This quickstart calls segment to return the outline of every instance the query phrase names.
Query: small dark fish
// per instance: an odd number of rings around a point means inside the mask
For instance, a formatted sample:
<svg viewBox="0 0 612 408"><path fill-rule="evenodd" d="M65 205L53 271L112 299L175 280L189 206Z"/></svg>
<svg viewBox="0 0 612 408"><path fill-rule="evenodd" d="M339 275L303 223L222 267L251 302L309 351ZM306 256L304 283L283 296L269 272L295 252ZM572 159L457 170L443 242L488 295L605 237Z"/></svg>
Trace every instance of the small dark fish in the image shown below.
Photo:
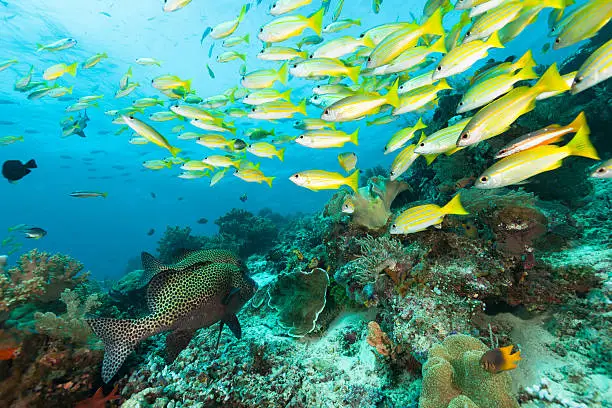
<svg viewBox="0 0 612 408"><path fill-rule="evenodd" d="M243 150L247 145L245 141L241 139L234 139L234 150Z"/></svg>
<svg viewBox="0 0 612 408"><path fill-rule="evenodd" d="M215 43L212 43L208 53L208 57L211 58L212 58L213 48L214 50Z"/></svg>
<svg viewBox="0 0 612 408"><path fill-rule="evenodd" d="M246 202L248 199L248 197L246 193L240 196L240 201L242 202Z"/></svg>
<svg viewBox="0 0 612 408"><path fill-rule="evenodd" d="M208 219L204 218L202 218L197 221L199 225L200 224L206 224L208 223Z"/></svg>
<svg viewBox="0 0 612 408"><path fill-rule="evenodd" d="M151 236L155 234L155 229L151 228L153 229L150 229L147 233L148 236Z"/></svg>
<svg viewBox="0 0 612 408"><path fill-rule="evenodd" d="M112 168L114 169L121 170L125 170L126 168L125 166L119 165L113 165Z"/></svg>
<svg viewBox="0 0 612 408"><path fill-rule="evenodd" d="M41 228L36 227L32 227L24 231L25 237L25 238L30 239L40 239L47 235L47 231Z"/></svg>
<svg viewBox="0 0 612 408"><path fill-rule="evenodd" d="M110 18L112 17L111 14L110 14L107 12L100 12L99 14L106 16Z"/></svg>
<svg viewBox="0 0 612 408"><path fill-rule="evenodd" d="M65 169L69 169L72 167L68 165L63 165L61 166L60 167L60 168Z"/></svg>
<svg viewBox="0 0 612 408"><path fill-rule="evenodd" d="M179 201L181 201L185 198L182 197L178 197L177 200Z"/></svg>
<svg viewBox="0 0 612 408"><path fill-rule="evenodd" d="M519 351L512 353L513 345L509 345L509 346L493 349L484 353L480 360L480 364L483 369L494 374L504 371L515 369L518 363L521 359Z"/></svg>
<svg viewBox="0 0 612 408"><path fill-rule="evenodd" d="M41 133L40 131L33 129L28 129L24 130L24 133L31 134L37 134Z"/></svg>
<svg viewBox="0 0 612 408"><path fill-rule="evenodd" d="M207 63L206 67L208 71L209 76L213 79L215 79L215 75L214 73L208 64Z"/></svg>
<svg viewBox="0 0 612 408"><path fill-rule="evenodd" d="M247 69L247 68L246 64L242 64L239 69L239 74L242 76L246 75Z"/></svg>
<svg viewBox="0 0 612 408"><path fill-rule="evenodd" d="M100 135L106 135L111 133L110 131L106 130L101 130L97 132Z"/></svg>
<svg viewBox="0 0 612 408"><path fill-rule="evenodd" d="M34 159L33 159L24 164L18 160L9 160L4 163L2 169L2 175L10 182L15 182L21 179L30 173L31 173L31 169L37 168L37 165Z"/></svg>
<svg viewBox="0 0 612 408"><path fill-rule="evenodd" d="M89 157L85 157L81 159L86 162L91 162L95 160L94 158Z"/></svg>
<svg viewBox="0 0 612 408"><path fill-rule="evenodd" d="M94 150L90 152L92 154L96 154L107 153L103 150Z"/></svg>
<svg viewBox="0 0 612 408"><path fill-rule="evenodd" d="M105 192L99 192L81 191L77 191L69 194L71 197L78 198L105 198L109 195Z"/></svg>
<svg viewBox="0 0 612 408"><path fill-rule="evenodd" d="M72 159L72 157L68 155L60 155L60 158L63 159Z"/></svg>
<svg viewBox="0 0 612 408"><path fill-rule="evenodd" d="M123 173L121 173L120 176L122 177L126 177L131 176L131 173L127 172Z"/></svg>
<svg viewBox="0 0 612 408"><path fill-rule="evenodd" d="M100 179L104 179L109 180L107 179L112 179L112 176L104 176L100 177Z"/></svg>
<svg viewBox="0 0 612 408"><path fill-rule="evenodd" d="M153 199L157 198L156 197L156 193L155 192L151 192L150 194Z"/></svg>
<svg viewBox="0 0 612 408"><path fill-rule="evenodd" d="M18 103L12 100L10 100L0 99L0 105L14 105L18 104Z"/></svg>
<svg viewBox="0 0 612 408"><path fill-rule="evenodd" d="M17 122L10 121L0 120L0 125L15 125L16 123Z"/></svg>
<svg viewBox="0 0 612 408"><path fill-rule="evenodd" d="M207 27L203 33L200 42L201 44L201 46L205 38L209 35L212 30L212 27Z"/></svg>

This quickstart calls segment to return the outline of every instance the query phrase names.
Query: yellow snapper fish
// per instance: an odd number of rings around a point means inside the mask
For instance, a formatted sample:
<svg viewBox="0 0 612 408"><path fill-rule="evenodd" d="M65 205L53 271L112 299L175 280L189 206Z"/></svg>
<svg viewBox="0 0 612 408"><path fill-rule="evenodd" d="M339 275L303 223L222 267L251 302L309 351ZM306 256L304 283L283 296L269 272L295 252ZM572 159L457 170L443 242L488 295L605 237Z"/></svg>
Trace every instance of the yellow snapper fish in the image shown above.
<svg viewBox="0 0 612 408"><path fill-rule="evenodd" d="M279 100L290 101L290 95L293 89L290 89L282 93L277 90L273 89L262 89L250 93L245 96L242 100L244 104L256 106L262 104Z"/></svg>
<svg viewBox="0 0 612 408"><path fill-rule="evenodd" d="M327 122L321 119L311 118L306 118L301 120L294 122L293 126L295 129L306 130L335 129L335 124Z"/></svg>
<svg viewBox="0 0 612 408"><path fill-rule="evenodd" d="M421 36L429 34L434 35L444 35L444 30L442 26L442 16L441 11L439 8L426 22L421 25L416 27L410 26L398 30L389 35L376 46L368 58L366 67L371 69L385 65L392 61L407 49L415 46Z"/></svg>
<svg viewBox="0 0 612 408"><path fill-rule="evenodd" d="M143 161L143 166L148 169L153 170L160 170L164 168L172 168L172 163L168 162L164 160L149 160L144 162Z"/></svg>
<svg viewBox="0 0 612 408"><path fill-rule="evenodd" d="M345 184L355 192L358 192L359 180L359 171L357 170L350 175L346 177L339 173L320 170L307 170L291 175L290 180L295 184L313 191L327 190L329 189L333 190L338 189Z"/></svg>
<svg viewBox="0 0 612 408"><path fill-rule="evenodd" d="M233 122L213 121L215 122L198 119L194 119L190 121L192 125L200 129L215 132L226 133L230 133L235 134L237 130L233 125Z"/></svg>
<svg viewBox="0 0 612 408"><path fill-rule="evenodd" d="M428 104L437 100L437 95L441 90L452 89L445 79L441 79L437 84L415 89L400 96L400 105L394 109L392 113L394 115L401 115L406 113L415 111L424 107Z"/></svg>
<svg viewBox="0 0 612 408"><path fill-rule="evenodd" d="M177 139L182 140L193 140L197 139L202 136L203 136L203 134L195 132L185 132L177 136Z"/></svg>
<svg viewBox="0 0 612 408"><path fill-rule="evenodd" d="M164 0L163 11L166 12L173 12L183 8L189 4L193 0Z"/></svg>
<svg viewBox="0 0 612 408"><path fill-rule="evenodd" d="M322 45L313 52L311 56L313 58L340 58L353 53L360 48L365 47L370 49L374 47L374 43L368 37L356 38L349 36L343 36L327 42Z"/></svg>
<svg viewBox="0 0 612 408"><path fill-rule="evenodd" d="M552 8L561 9L565 7L565 0L524 0L522 1L508 1L480 16L474 23L466 33L463 42L464 44L473 41L486 39L494 33L498 31L519 17L521 11L526 8L537 6L541 9L546 8Z"/></svg>
<svg viewBox="0 0 612 408"><path fill-rule="evenodd" d="M192 119L198 119L204 121L208 121L217 123L221 123L222 119L215 116L207 110L197 107L186 105L174 105L170 107L171 111L177 115L187 118Z"/></svg>
<svg viewBox="0 0 612 408"><path fill-rule="evenodd" d="M398 81L396 81L385 96L378 93L359 93L345 98L333 104L325 109L320 119L330 122L343 122L357 120L364 118L365 116L379 111L382 106L387 104L397 108L400 104L399 97L397 92L398 88Z"/></svg>
<svg viewBox="0 0 612 408"><path fill-rule="evenodd" d="M454 48L459 44L459 39L463 30L467 25L471 23L471 19L468 11L464 11L461 15L459 20L450 30L445 37L445 45L448 51Z"/></svg>
<svg viewBox="0 0 612 408"><path fill-rule="evenodd" d="M139 83L135 82L136 83L131 83L126 86L125 88L118 90L115 94L115 98L122 98L129 95L130 94L137 89L140 85Z"/></svg>
<svg viewBox="0 0 612 408"><path fill-rule="evenodd" d="M85 69L89 69L93 67L99 63L104 59L107 59L108 57L107 53L98 53L89 58L82 64L82 68Z"/></svg>
<svg viewBox="0 0 612 408"><path fill-rule="evenodd" d="M0 146L6 146L20 141L24 141L24 137L22 136L7 136L3 137L0 137Z"/></svg>
<svg viewBox="0 0 612 408"><path fill-rule="evenodd" d="M419 118L415 126L402 129L395 133L387 143L384 148L384 155L389 154L404 147L405 144L415 136L417 131L428 127L423 123L422 118Z"/></svg>
<svg viewBox="0 0 612 408"><path fill-rule="evenodd" d="M274 69L263 69L254 71L243 76L241 83L242 86L248 89L256 89L271 88L276 81L277 81L284 85L287 83L288 77L288 66L285 62L278 70Z"/></svg>
<svg viewBox="0 0 612 408"><path fill-rule="evenodd" d="M555 143L562 140L565 135L571 133L575 133L581 128L587 126L586 118L583 111L571 123L565 126L561 126L557 124L553 124L539 130L529 133L514 140L504 147L496 154L495 158L503 158L517 153L526 150L539 146Z"/></svg>
<svg viewBox="0 0 612 408"><path fill-rule="evenodd" d="M469 15L470 19L476 17L486 13L504 4L508 0L491 0L489 1L483 2L471 8Z"/></svg>
<svg viewBox="0 0 612 408"><path fill-rule="evenodd" d="M585 6L581 9L577 10L571 15L571 19L563 28L559 35L555 40L553 47L555 50L569 46L592 37L612 19L612 3L608 0L590 0L589 4L593 6L593 8Z"/></svg>
<svg viewBox="0 0 612 408"><path fill-rule="evenodd" d="M576 94L597 84L606 80L612 76L612 39L600 46L600 47L589 56L579 69L573 81L571 89L571 94Z"/></svg>
<svg viewBox="0 0 612 408"><path fill-rule="evenodd" d="M257 38L266 43L277 43L299 35L307 28L311 28L317 35L321 35L324 9L321 9L308 17L300 15L296 15L280 17L261 27Z"/></svg>
<svg viewBox="0 0 612 408"><path fill-rule="evenodd" d="M156 66L161 67L161 61L158 60L154 58L144 57L136 59L136 63L143 66Z"/></svg>
<svg viewBox="0 0 612 408"><path fill-rule="evenodd" d="M247 146L247 151L252 154L258 157L266 158L270 158L277 157L281 161L285 160L284 159L285 148L276 149L275 145L265 142L257 142L251 144Z"/></svg>
<svg viewBox="0 0 612 408"><path fill-rule="evenodd" d="M173 156L176 156L181 150L181 149L171 146L167 139L153 128L147 124L137 119L132 116L127 116L123 115L121 117L126 125L128 125L134 132L148 140L152 143L164 148L168 149Z"/></svg>
<svg viewBox="0 0 612 408"><path fill-rule="evenodd" d="M604 179L608 179L612 178L612 159L609 159L596 169L591 175L591 177L596 178Z"/></svg>
<svg viewBox="0 0 612 408"><path fill-rule="evenodd" d="M248 115L249 118L253 119L272 120L292 118L295 114L300 113L306 116L306 100L304 100L296 106L287 101L276 100L278 101L269 102L253 107Z"/></svg>
<svg viewBox="0 0 612 408"><path fill-rule="evenodd" d="M238 51L227 51L217 56L217 62L220 63L225 63L230 62L237 59L240 59L246 62L246 54L237 52Z"/></svg>
<svg viewBox="0 0 612 408"><path fill-rule="evenodd" d="M387 75L406 71L425 61L428 56L433 53L447 53L444 37L440 37L436 42L429 46L418 46L410 48L403 52L388 64L375 68L372 72L373 75Z"/></svg>
<svg viewBox="0 0 612 408"><path fill-rule="evenodd" d="M568 91L568 89L564 89L562 90L558 90L540 93L536 98L537 101L547 99L551 97L556 96ZM573 84L578 71L574 71L569 73L562 76L563 81L566 83L570 91Z"/></svg>
<svg viewBox="0 0 612 408"><path fill-rule="evenodd" d="M536 21L541 12L544 7L542 6L533 6L535 7L524 8L516 19L505 26L499 32L500 41L505 44L517 37L520 34L530 25ZM551 13L552 16L552 13L560 9L555 9Z"/></svg>
<svg viewBox="0 0 612 408"><path fill-rule="evenodd" d="M155 106L159 105L160 106L164 106L164 101L160 99L157 97L152 97L148 98L141 98L137 100L134 101L132 105L137 108L146 108Z"/></svg>
<svg viewBox="0 0 612 408"><path fill-rule="evenodd" d="M79 98L77 102L80 103L91 103L104 98L104 95L88 95L80 98Z"/></svg>
<svg viewBox="0 0 612 408"><path fill-rule="evenodd" d="M329 24L323 28L322 32L327 34L334 33L347 29L353 26L361 26L361 19L343 19L341 20L335 21Z"/></svg>
<svg viewBox="0 0 612 408"><path fill-rule="evenodd" d="M156 122L165 122L177 119L183 119L182 117L170 111L161 111L159 112L155 112L149 115L149 119Z"/></svg>
<svg viewBox="0 0 612 408"><path fill-rule="evenodd" d="M132 77L133 73L132 71L132 67L130 66L127 71L122 77L119 84L120 89L122 89L126 88L129 82Z"/></svg>
<svg viewBox="0 0 612 408"><path fill-rule="evenodd" d="M536 96L544 92L559 91L569 90L569 86L559 74L554 63L543 75L537 83L530 87L524 86L516 88L507 94L484 107L477 112L461 134L457 142L457 146L468 146L498 135L508 130L513 122L521 116L529 112L535 108Z"/></svg>
<svg viewBox="0 0 612 408"><path fill-rule="evenodd" d="M491 102L512 90L515 83L526 80L537 79L538 77L531 67L523 69L514 75L510 73L497 76L478 82L471 86L463 96L458 106L457 114L464 113L483 106Z"/></svg>
<svg viewBox="0 0 612 408"><path fill-rule="evenodd" d="M456 142L460 134L471 119L468 117L451 126L442 129L426 137L418 143L414 153L425 155L435 155L445 153L449 155L463 148L457 147Z"/></svg>
<svg viewBox="0 0 612 408"><path fill-rule="evenodd" d="M210 175L210 171L206 170L202 171L198 170L193 170L191 171L186 171L178 175L178 179L179 178L187 180L193 180L211 176Z"/></svg>
<svg viewBox="0 0 612 408"><path fill-rule="evenodd" d="M330 77L340 77L344 76L349 78L355 83L359 82L360 67L348 67L341 61L337 59L327 58L313 58L297 63L293 63L290 67L290 72L292 76L299 78L306 78L311 79L329 76Z"/></svg>
<svg viewBox="0 0 612 408"><path fill-rule="evenodd" d="M379 45L382 41L390 35L402 29L412 28L415 29L419 26L416 23L398 22L395 23L389 23L380 25L372 28L363 33L360 37L364 38L368 38L375 46Z"/></svg>
<svg viewBox="0 0 612 408"><path fill-rule="evenodd" d="M306 59L308 55L307 51L302 51L289 47L272 46L263 49L257 56L258 59L266 61L290 61L296 59Z"/></svg>
<svg viewBox="0 0 612 408"><path fill-rule="evenodd" d="M334 94L343 95L347 96L354 95L359 89L359 85L352 86L348 86L343 84L328 84L324 85L318 85L313 88L313 93L317 95Z"/></svg>
<svg viewBox="0 0 612 408"><path fill-rule="evenodd" d="M465 10L470 9L485 3L489 2L491 0L457 0L454 7L457 10Z"/></svg>
<svg viewBox="0 0 612 408"><path fill-rule="evenodd" d="M17 91L21 92L25 92L28 88L31 82L34 69L35 68L31 65L28 74L20 78L15 82L14 89ZM4 70L3 69L1 63L0 65L0 71Z"/></svg>
<svg viewBox="0 0 612 408"><path fill-rule="evenodd" d="M201 161L197 160L192 160L184 162L181 166L181 169L185 171L199 171L212 170L215 168L214 167Z"/></svg>
<svg viewBox="0 0 612 408"><path fill-rule="evenodd" d="M487 41L476 40L471 42L465 43L453 49L443 57L433 74L433 79L437 80L461 73L469 69L478 61L488 55L488 51L492 48L504 48L500 41L497 33L493 33Z"/></svg>
<svg viewBox="0 0 612 408"><path fill-rule="evenodd" d="M410 166L414 163L419 156L419 154L415 153L415 149L424 139L426 135L423 134L416 145L410 145L406 147L402 150L398 154L394 159L391 165L390 172L390 180L394 181L407 171Z"/></svg>
<svg viewBox="0 0 612 408"><path fill-rule="evenodd" d="M390 228L390 234L394 235L403 234L408 234L423 231L432 226L439 226L443 221L445 216L450 214L461 215L465 215L469 214L464 208L460 200L460 195L458 194L443 207L433 204L422 205L407 209L398 216L393 222Z"/></svg>
<svg viewBox="0 0 612 408"><path fill-rule="evenodd" d="M211 177L210 186L211 187L212 187L218 183L221 179L223 179L229 170L230 169L225 168L217 172Z"/></svg>
<svg viewBox="0 0 612 408"><path fill-rule="evenodd" d="M128 141L130 144L137 145L144 145L149 143L150 142L146 139L142 137L133 137Z"/></svg>
<svg viewBox="0 0 612 408"><path fill-rule="evenodd" d="M505 62L494 66L482 72L475 74L471 81L472 84L505 74L512 74L519 70L527 68L534 68L537 64L533 58L532 51L528 50L522 57L514 62Z"/></svg>
<svg viewBox="0 0 612 408"><path fill-rule="evenodd" d="M225 39L223 42L222 46L226 48L229 48L243 44L250 44L250 34L246 34L243 36L233 36Z"/></svg>
<svg viewBox="0 0 612 408"><path fill-rule="evenodd" d="M77 70L77 65L76 61L75 63L68 65L64 63L60 63L52 66L48 68L44 71L43 78L46 80L54 80L59 78L66 74L68 74L72 76L76 76Z"/></svg>
<svg viewBox="0 0 612 408"><path fill-rule="evenodd" d="M347 97L347 95L339 94L340 95L334 94L327 94L323 95L314 95L307 101L311 104L324 109L341 100Z"/></svg>
<svg viewBox="0 0 612 408"><path fill-rule="evenodd" d="M383 125L388 124L397 121L399 118L397 116L387 115L383 116L381 116L371 121L366 121L366 126Z"/></svg>
<svg viewBox="0 0 612 408"><path fill-rule="evenodd" d="M346 152L338 154L337 158L340 165L344 170L345 172L349 173L356 168L358 159L357 155L353 152Z"/></svg>
<svg viewBox="0 0 612 408"><path fill-rule="evenodd" d="M153 87L161 91L174 90L174 89L183 88L188 91L191 89L191 80L184 80L174 75L163 75L152 79L151 83Z"/></svg>
<svg viewBox="0 0 612 408"><path fill-rule="evenodd" d="M570 156L579 156L599 160L599 156L589 140L590 129L585 124L565 146L545 145L526 150L501 159L485 171L476 181L474 187L481 189L493 189L521 183L538 174L556 169L562 166L562 160Z"/></svg>
<svg viewBox="0 0 612 408"><path fill-rule="evenodd" d="M73 47L77 44L77 40L70 38L65 38L54 42L47 45L40 44L40 43L36 44L37 52L44 51L49 51L54 52L63 50L68 49Z"/></svg>
<svg viewBox="0 0 612 408"><path fill-rule="evenodd" d="M331 130L316 130L310 131L301 135L296 138L295 142L306 147L321 149L320 148L342 147L347 143L353 143L354 145L358 145L358 137L359 129L356 129L351 135L341 131Z"/></svg>
<svg viewBox="0 0 612 408"><path fill-rule="evenodd" d="M252 168L248 169L238 169L233 175L247 182L252 182L259 183L266 182L270 188L272 186L272 182L277 177L269 176L265 176L263 172L256 168Z"/></svg>
<svg viewBox="0 0 612 408"><path fill-rule="evenodd" d="M65 112L75 112L87 109L93 107L99 107L98 103L92 103L94 104L88 103L75 103L75 104L68 106L65 110Z"/></svg>
<svg viewBox="0 0 612 408"><path fill-rule="evenodd" d="M204 163L214 167L215 168L225 168L234 167L237 169L239 168L240 160L233 160L233 158L226 156L217 155L214 155L206 157L201 161Z"/></svg>
<svg viewBox="0 0 612 408"><path fill-rule="evenodd" d="M427 72L411 78L406 81L399 86L398 90L398 94L402 95L416 89L431 85L435 82L433 79L433 71L427 71Z"/></svg>
<svg viewBox="0 0 612 408"><path fill-rule="evenodd" d="M227 139L221 135L209 134L211 135L203 135L198 138L197 144L204 146L211 149L220 148L228 148L233 146L233 141Z"/></svg>
<svg viewBox="0 0 612 408"><path fill-rule="evenodd" d="M276 16L288 13L312 3L312 0L278 0L273 2L268 11L270 15Z"/></svg>
<svg viewBox="0 0 612 408"><path fill-rule="evenodd" d="M220 39L228 37L234 33L240 24L243 20L248 10L248 6L246 3L242 8L238 17L232 20L221 23L214 27L210 33L210 36L214 39Z"/></svg>

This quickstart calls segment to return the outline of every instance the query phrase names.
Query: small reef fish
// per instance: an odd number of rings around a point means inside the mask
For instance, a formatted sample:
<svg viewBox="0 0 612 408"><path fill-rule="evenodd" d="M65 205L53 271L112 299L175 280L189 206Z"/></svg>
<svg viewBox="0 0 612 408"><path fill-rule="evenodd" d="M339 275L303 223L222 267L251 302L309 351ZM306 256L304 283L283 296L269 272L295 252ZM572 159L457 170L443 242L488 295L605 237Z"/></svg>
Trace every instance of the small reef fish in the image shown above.
<svg viewBox="0 0 612 408"><path fill-rule="evenodd" d="M240 201L244 203L245 202L248 200L248 197L246 193L244 194L243 194L239 197Z"/></svg>
<svg viewBox="0 0 612 408"><path fill-rule="evenodd" d="M278 100L290 101L290 95L292 90L290 89L282 93L274 89L262 89L255 91L251 92L244 97L242 101L245 104L254 106Z"/></svg>
<svg viewBox="0 0 612 408"><path fill-rule="evenodd" d="M599 160L597 152L589 140L590 129L585 124L576 134L572 140L564 146L546 145L536 147L503 158L488 169L476 180L475 187L483 189L499 188L520 183L538 174L559 168L562 164L562 160L570 156L579 156Z"/></svg>
<svg viewBox="0 0 612 408"><path fill-rule="evenodd" d="M555 143L563 139L564 136L570 133L575 133L581 128L587 125L586 118L584 112L581 112L575 119L573 122L565 126L561 126L556 124L550 125L544 128L527 134L516 139L506 146L501 149L496 155L495 158L502 158L526 150L539 146Z"/></svg>
<svg viewBox="0 0 612 408"><path fill-rule="evenodd" d="M308 170L293 174L290 178L291 181L297 185L308 189L312 191L317 191L329 189L338 189L345 184L355 192L357 192L359 183L359 171L357 170L347 177L344 176L338 173L320 170Z"/></svg>
<svg viewBox="0 0 612 408"><path fill-rule="evenodd" d="M268 11L270 15L276 16L288 13L298 9L299 8L306 6L312 3L312 0L278 0L273 2Z"/></svg>
<svg viewBox="0 0 612 408"><path fill-rule="evenodd" d="M258 59L266 61L290 61L296 59L305 59L309 56L307 51L302 51L290 47L272 46L263 49L257 56Z"/></svg>
<svg viewBox="0 0 612 408"><path fill-rule="evenodd" d="M89 58L82 64L82 68L84 69L88 69L92 68L99 63L104 59L107 59L108 57L107 53L99 53Z"/></svg>
<svg viewBox="0 0 612 408"><path fill-rule="evenodd" d="M158 60L154 58L144 57L136 59L136 63L143 66L156 66L161 67L161 61Z"/></svg>
<svg viewBox="0 0 612 408"><path fill-rule="evenodd" d="M257 142L247 146L247 151L254 155L258 157L267 158L277 157L281 161L285 160L284 159L285 148L276 149L274 145L264 142Z"/></svg>
<svg viewBox="0 0 612 408"><path fill-rule="evenodd" d="M76 46L77 40L70 38L65 38L46 45L40 44L36 44L37 52L44 51L49 51L54 52L64 50Z"/></svg>
<svg viewBox="0 0 612 408"><path fill-rule="evenodd" d="M353 143L354 145L358 145L358 141L359 127L351 135L344 132L335 130L316 130L310 131L301 135L296 138L295 142L303 146L317 149L337 147L342 147L347 143Z"/></svg>
<svg viewBox="0 0 612 408"><path fill-rule="evenodd" d="M23 142L25 137L21 136L6 136L4 137L0 137L0 146L5 146L16 143L17 142Z"/></svg>
<svg viewBox="0 0 612 408"><path fill-rule="evenodd" d="M265 43L277 43L299 35L308 28L311 28L317 35L321 35L323 21L324 9L321 9L308 17L300 15L296 15L280 17L262 26L258 34L258 38Z"/></svg>
<svg viewBox="0 0 612 408"><path fill-rule="evenodd" d="M443 221L445 216L450 214L463 215L469 214L463 207L460 200L460 194L457 195L443 207L433 204L427 204L411 208L401 213L394 221L390 229L390 233L394 235L399 234L406 234L418 232L426 230L429 226L439 226Z"/></svg>
<svg viewBox="0 0 612 408"><path fill-rule="evenodd" d="M575 11L568 17L568 22L564 24L561 31L555 40L553 47L554 51L569 46L592 37L612 19L612 2L605 0L591 0Z"/></svg>
<svg viewBox="0 0 612 408"><path fill-rule="evenodd" d="M4 162L2 168L2 174L9 182L14 183L27 175L31 173L31 169L37 168L37 164L35 160L31 159L25 164L18 160L9 160Z"/></svg>
<svg viewBox="0 0 612 408"><path fill-rule="evenodd" d="M576 94L585 90L612 77L612 38L592 53L582 65L579 69L573 81L571 89L571 94Z"/></svg>
<svg viewBox="0 0 612 408"><path fill-rule="evenodd" d="M591 175L591 177L596 178L603 178L608 179L612 178L612 159L609 159L596 169Z"/></svg>
<svg viewBox="0 0 612 408"><path fill-rule="evenodd" d="M355 169L357 165L358 157L354 152L346 152L344 153L340 153L337 158L340 165L345 171L345 172L349 173Z"/></svg>
<svg viewBox="0 0 612 408"><path fill-rule="evenodd" d="M203 225L208 223L208 219L204 218L200 218L197 222L198 224L202 224Z"/></svg>
<svg viewBox="0 0 612 408"><path fill-rule="evenodd" d="M400 106L400 100L397 92L398 88L398 81L396 81L389 91L384 95L376 93L360 93L341 99L325 109L321 117L322 120L330 122L343 122L357 120L361 119L368 115L379 111L382 106L387 104L396 108Z"/></svg>
<svg viewBox="0 0 612 408"><path fill-rule="evenodd" d="M0 72L1 72L18 63L20 62L16 59L11 59L9 60L8 60L0 62Z"/></svg>
<svg viewBox="0 0 612 408"><path fill-rule="evenodd" d="M86 319L94 333L104 341L105 353L102 368L102 379L106 384L113 378L127 357L135 348L140 341L158 333L170 331L166 340L166 359L171 362L187 346L197 329L204 328L221 321L219 335L226 324L237 339L241 338L241 327L236 315L242 307L254 294L257 289L257 284L243 273L240 267L227 263L196 264L188 268L177 270L160 270L153 268L161 264L149 254L143 253L142 258L144 270L150 278L146 288L147 296L152 313L143 318L122 320L107 318Z"/></svg>
<svg viewBox="0 0 612 408"><path fill-rule="evenodd" d="M335 129L335 124L325 121L321 119L313 118L304 118L306 119L299 120L294 123L293 127L297 129L304 130L310 130L331 129Z"/></svg>
<svg viewBox="0 0 612 408"><path fill-rule="evenodd" d="M285 62L278 70L274 69L264 69L251 72L244 75L241 80L241 85L248 89L258 89L271 88L276 81L277 81L284 85L288 82L288 66Z"/></svg>
<svg viewBox="0 0 612 408"><path fill-rule="evenodd" d="M66 74L68 74L72 76L76 76L77 70L77 63L75 63L68 65L64 63L57 64L52 66L48 68L44 71L43 78L48 81L57 79L61 77Z"/></svg>
<svg viewBox="0 0 612 408"><path fill-rule="evenodd" d="M37 227L30 227L32 228L25 229L24 232L25 238L29 239L33 239L37 240L42 238L46 236L48 232L41 228Z"/></svg>
<svg viewBox="0 0 612 408"><path fill-rule="evenodd" d="M81 191L77 191L69 194L71 197L78 198L107 198L108 194L109 193L103 192L95 192Z"/></svg>
<svg viewBox="0 0 612 408"><path fill-rule="evenodd" d="M514 369L517 368L518 362L521 360L520 351L513 353L512 352L514 345L509 345L509 346L497 348L488 351L480 358L480 364L481 368L493 374Z"/></svg>
<svg viewBox="0 0 612 408"><path fill-rule="evenodd" d="M249 9L249 5L245 4L242 8L238 17L232 20L221 23L217 25L211 30L210 35L213 39L220 39L228 37L234 33L246 15Z"/></svg>
<svg viewBox="0 0 612 408"><path fill-rule="evenodd" d="M145 123L137 119L132 116L125 116L121 116L127 126L128 125L134 132L143 137L153 143L161 147L168 149L173 156L176 156L181 150L181 149L171 146L165 137L158 132L153 128Z"/></svg>
<svg viewBox="0 0 612 408"><path fill-rule="evenodd" d="M498 34L494 33L490 38L485 41L478 40L463 44L449 51L442 59L436 68L433 74L433 79L437 80L461 73L467 70L471 67L478 61L488 55L488 51L492 48L504 48L503 44L500 42Z"/></svg>
<svg viewBox="0 0 612 408"><path fill-rule="evenodd" d="M442 129L424 138L423 140L419 142L415 150L416 153L434 155L444 153L448 155L460 149L457 147L456 142L460 134L472 118L468 117L451 126Z"/></svg>
<svg viewBox="0 0 612 408"><path fill-rule="evenodd" d="M266 182L270 188L272 186L272 182L276 177L271 176L269 177L264 175L262 171L256 168L250 168L245 169L238 169L233 175L245 181L250 182L254 182L259 183Z"/></svg>
<svg viewBox="0 0 612 408"><path fill-rule="evenodd" d="M424 133L416 145L413 144L406 147L402 150L398 154L394 159L391 165L390 174L390 180L393 181L397 180L401 175L405 173L408 169L416 160L419 156L419 154L415 152L416 147L424 140L425 136Z"/></svg>

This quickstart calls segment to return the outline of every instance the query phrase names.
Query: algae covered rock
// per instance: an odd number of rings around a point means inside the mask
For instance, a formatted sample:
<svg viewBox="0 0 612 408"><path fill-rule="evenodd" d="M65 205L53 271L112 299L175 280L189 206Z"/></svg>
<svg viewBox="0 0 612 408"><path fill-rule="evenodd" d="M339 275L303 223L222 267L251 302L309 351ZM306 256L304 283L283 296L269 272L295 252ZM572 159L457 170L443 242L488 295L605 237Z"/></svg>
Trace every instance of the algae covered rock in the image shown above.
<svg viewBox="0 0 612 408"><path fill-rule="evenodd" d="M286 274L281 274L276 281L268 288L269 298L268 305L278 312L279 321L282 327L288 329L288 334L294 337L302 337L311 332L315 329L318 316L325 309L327 288L330 282L327 271L316 267L309 272L298 271Z"/></svg>
<svg viewBox="0 0 612 408"><path fill-rule="evenodd" d="M423 385L422 392L419 402L419 408L473 407L478 408L514 408L519 406L517 401L511 394L511 378L507 372L492 374L481 368L480 361L483 354L488 351L488 347L479 340L470 336L457 334L447 337L442 343L436 345L430 349L428 359L423 368Z"/></svg>

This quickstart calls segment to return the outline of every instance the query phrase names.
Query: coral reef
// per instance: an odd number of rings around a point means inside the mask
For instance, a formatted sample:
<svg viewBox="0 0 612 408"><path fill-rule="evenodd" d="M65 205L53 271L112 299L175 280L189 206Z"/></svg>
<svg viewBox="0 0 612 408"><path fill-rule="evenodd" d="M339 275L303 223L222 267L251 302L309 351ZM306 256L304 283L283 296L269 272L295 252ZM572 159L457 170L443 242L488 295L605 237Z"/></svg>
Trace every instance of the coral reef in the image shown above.
<svg viewBox="0 0 612 408"><path fill-rule="evenodd" d="M509 374L504 372L496 374L492 374L484 370L480 365L481 356L489 349L477 339L464 335L453 335L444 340L441 345L436 345L430 350L427 361L423 367L423 387L419 404L420 408L472 407L476 408L510 408L519 406L516 398L511 395L511 380Z"/></svg>
<svg viewBox="0 0 612 408"><path fill-rule="evenodd" d="M271 219L266 216L256 215L244 210L235 208L215 221L215 224L219 226L219 234L223 241L234 242L237 247L239 255L245 258L255 253L261 253L273 246L278 236L278 227Z"/></svg>

